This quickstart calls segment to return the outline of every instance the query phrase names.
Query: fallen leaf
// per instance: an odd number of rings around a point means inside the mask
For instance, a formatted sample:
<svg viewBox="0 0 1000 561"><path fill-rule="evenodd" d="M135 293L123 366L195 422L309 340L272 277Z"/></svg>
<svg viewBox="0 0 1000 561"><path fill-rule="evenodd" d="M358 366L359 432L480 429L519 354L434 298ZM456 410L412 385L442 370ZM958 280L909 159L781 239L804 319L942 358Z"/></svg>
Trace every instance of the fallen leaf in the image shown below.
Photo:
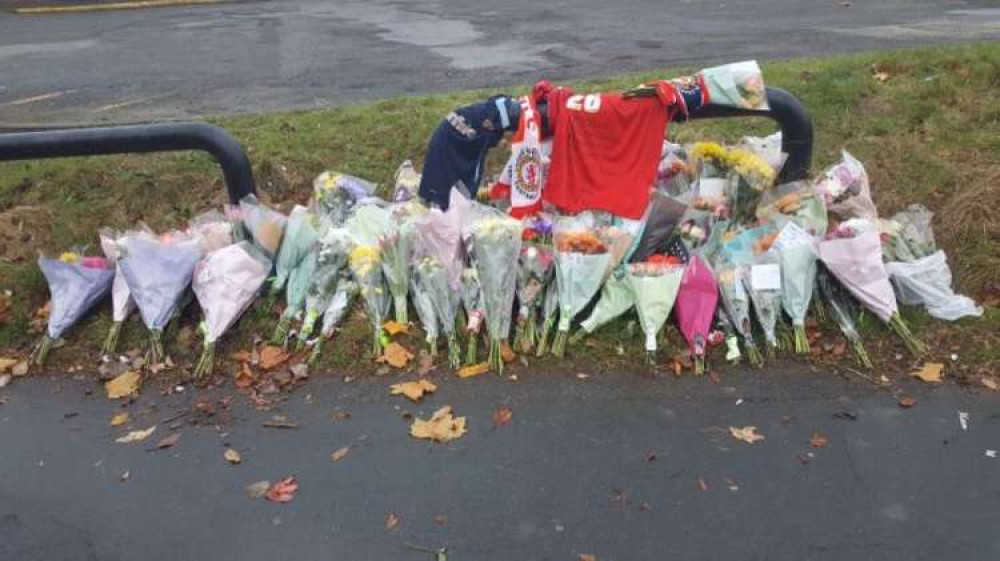
<svg viewBox="0 0 1000 561"><path fill-rule="evenodd" d="M234 381L235 387L242 389L247 388L253 385L255 381L255 378L248 362L243 362L240 373L238 373Z"/></svg>
<svg viewBox="0 0 1000 561"><path fill-rule="evenodd" d="M378 362L384 362L395 368L404 368L414 356L410 351L397 342L393 342L386 346L381 357L375 360Z"/></svg>
<svg viewBox="0 0 1000 561"><path fill-rule="evenodd" d="M130 443L139 442L149 437L156 429L156 425L142 430L135 430L128 433L124 436L116 439L116 443Z"/></svg>
<svg viewBox="0 0 1000 561"><path fill-rule="evenodd" d="M444 406L436 411L429 420L416 418L411 426L410 435L415 438L432 440L438 442L445 443L460 437L466 432L466 417L452 417L451 406Z"/></svg>
<svg viewBox="0 0 1000 561"><path fill-rule="evenodd" d="M151 450L159 450L166 449L172 447L178 443L181 437L181 433L178 432L170 435L160 440Z"/></svg>
<svg viewBox="0 0 1000 561"><path fill-rule="evenodd" d="M509 407L503 406L496 410L493 415L493 425L498 428L507 425L511 421L513 412Z"/></svg>
<svg viewBox="0 0 1000 561"><path fill-rule="evenodd" d="M291 429L299 428L298 422L290 421L285 417L281 415L274 415L271 419L262 423L262 426L268 428Z"/></svg>
<svg viewBox="0 0 1000 561"><path fill-rule="evenodd" d="M253 499L257 499L266 495L271 484L266 480L262 480L248 485L245 489L249 497Z"/></svg>
<svg viewBox="0 0 1000 561"><path fill-rule="evenodd" d="M810 445L814 448L824 448L827 444L828 440L825 436L818 432L814 431L811 436L810 441Z"/></svg>
<svg viewBox="0 0 1000 561"><path fill-rule="evenodd" d="M123 373L111 380L105 383L105 387L108 399L118 399L129 396L137 392L141 381L141 378L138 372L129 370Z"/></svg>
<svg viewBox="0 0 1000 561"><path fill-rule="evenodd" d="M11 369L11 374L15 377L21 377L27 375L29 368L29 363L26 361L22 361L14 365Z"/></svg>
<svg viewBox="0 0 1000 561"><path fill-rule="evenodd" d="M597 561L597 557L595 555L591 554L579 554L578 559L578 561Z"/></svg>
<svg viewBox="0 0 1000 561"><path fill-rule="evenodd" d="M130 477L130 472L131 471L127 470L126 471L122 473L119 477L119 482L123 482L127 481Z"/></svg>
<svg viewBox="0 0 1000 561"><path fill-rule="evenodd" d="M458 376L463 379L472 377L489 372L490 368L488 362L482 362L477 364L465 366L458 370Z"/></svg>
<svg viewBox="0 0 1000 561"><path fill-rule="evenodd" d="M406 324L394 321L388 321L383 325L383 329L391 336L401 333L408 333L409 328Z"/></svg>
<svg viewBox="0 0 1000 561"><path fill-rule="evenodd" d="M21 361L19 359L9 358L0 357L0 373L6 372Z"/></svg>
<svg viewBox="0 0 1000 561"><path fill-rule="evenodd" d="M708 490L708 486L706 481L701 477L699 477L697 481L697 485L700 490L702 491L706 491Z"/></svg>
<svg viewBox="0 0 1000 561"><path fill-rule="evenodd" d="M399 523L399 519L396 513L390 511L386 516L384 526L387 531L392 531L398 527Z"/></svg>
<svg viewBox="0 0 1000 561"><path fill-rule="evenodd" d="M334 451L330 456L331 462L338 462L344 458L351 450L351 446L344 446Z"/></svg>
<svg viewBox="0 0 1000 561"><path fill-rule="evenodd" d="M646 459L645 459L647 463L651 463L657 460L657 455L656 453L651 451L651 452L647 453Z"/></svg>
<svg viewBox="0 0 1000 561"><path fill-rule="evenodd" d="M506 341L502 341L500 349L501 357L504 363L510 363L514 361L516 356L514 352Z"/></svg>
<svg viewBox="0 0 1000 561"><path fill-rule="evenodd" d="M916 405L917 401L913 398L909 396L901 396L898 400L898 405L903 408L910 408Z"/></svg>
<svg viewBox="0 0 1000 561"><path fill-rule="evenodd" d="M626 491L619 489L615 489L613 492L613 502L617 503L620 507L624 509L629 503L628 494Z"/></svg>
<svg viewBox="0 0 1000 561"><path fill-rule="evenodd" d="M294 499L295 493L298 489L297 477L293 476L289 476L276 482L268 488L265 495L268 500L274 502L288 502Z"/></svg>
<svg viewBox="0 0 1000 561"><path fill-rule="evenodd" d="M577 373L576 376L577 379L581 380L585 380L589 378L589 375L584 373Z"/></svg>
<svg viewBox="0 0 1000 561"><path fill-rule="evenodd" d="M737 439L752 444L765 438L764 436L756 432L756 426L736 427L730 426L729 429L732 436Z"/></svg>
<svg viewBox="0 0 1000 561"><path fill-rule="evenodd" d="M309 378L309 369L308 364L305 363L295 364L296 365L291 366L289 370L293 377L293 380L296 381L305 380Z"/></svg>
<svg viewBox="0 0 1000 561"><path fill-rule="evenodd" d="M1000 387L998 384L997 380L991 377L985 376L981 378L981 383L984 387L997 392Z"/></svg>
<svg viewBox="0 0 1000 561"><path fill-rule="evenodd" d="M128 412L121 412L116 414L111 418L110 423L111 426L119 426L123 425L128 422L130 417Z"/></svg>
<svg viewBox="0 0 1000 561"><path fill-rule="evenodd" d="M252 353L246 350L242 350L230 354L229 357L231 361L239 363L251 361L252 357Z"/></svg>
<svg viewBox="0 0 1000 561"><path fill-rule="evenodd" d="M414 402L420 402L425 393L433 393L438 388L434 383L426 379L419 379L421 380L393 384L390 388L391 395L404 395Z"/></svg>
<svg viewBox="0 0 1000 561"><path fill-rule="evenodd" d="M923 365L921 369L910 373L911 376L918 377L923 381L929 383L938 383L942 382L942 372L944 367L944 363L932 363L928 362Z"/></svg>
<svg viewBox="0 0 1000 561"><path fill-rule="evenodd" d="M224 459L231 464L240 464L242 461L242 457L239 452L232 448L227 448L224 452Z"/></svg>
<svg viewBox="0 0 1000 561"><path fill-rule="evenodd" d="M260 367L266 370L270 370L284 363L290 358L290 354L285 350L279 346L267 345L260 350Z"/></svg>
<svg viewBox="0 0 1000 561"><path fill-rule="evenodd" d="M351 414L345 410L337 409L331 414L331 418L336 421L343 421L351 418Z"/></svg>

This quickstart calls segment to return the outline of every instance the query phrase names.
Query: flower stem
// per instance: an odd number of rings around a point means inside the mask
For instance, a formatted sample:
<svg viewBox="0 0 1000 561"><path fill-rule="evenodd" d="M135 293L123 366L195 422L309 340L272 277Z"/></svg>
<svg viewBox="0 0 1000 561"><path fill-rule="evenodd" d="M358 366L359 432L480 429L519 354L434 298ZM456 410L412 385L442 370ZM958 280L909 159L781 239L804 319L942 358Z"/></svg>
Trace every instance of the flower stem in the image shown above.
<svg viewBox="0 0 1000 561"><path fill-rule="evenodd" d="M852 350L860 365L867 369L872 369L873 366L869 356L860 338L855 337L850 339Z"/></svg>
<svg viewBox="0 0 1000 561"><path fill-rule="evenodd" d="M196 379L199 379L206 375L211 375L214 369L215 347L215 342L206 342L204 345L203 351L196 366L193 374Z"/></svg>
<svg viewBox="0 0 1000 561"><path fill-rule="evenodd" d="M569 337L568 344L574 345L578 343L584 339L589 333L585 329L581 328Z"/></svg>
<svg viewBox="0 0 1000 561"><path fill-rule="evenodd" d="M569 335L568 331L559 330L553 343L552 350L553 355L562 358L565 354L565 350Z"/></svg>
<svg viewBox="0 0 1000 561"><path fill-rule="evenodd" d="M796 354L802 355L806 355L810 354L810 346L804 325L794 325L794 349Z"/></svg>
<svg viewBox="0 0 1000 561"><path fill-rule="evenodd" d="M313 344L307 364L311 367L316 365L318 362L322 352L322 348L324 341L324 337L319 337Z"/></svg>
<svg viewBox="0 0 1000 561"><path fill-rule="evenodd" d="M457 336L453 333L448 336L448 357L450 366L454 369L458 369L461 364L461 354L460 347Z"/></svg>
<svg viewBox="0 0 1000 561"><path fill-rule="evenodd" d="M54 340L46 334L41 340L35 351L34 362L37 366L44 366L53 345Z"/></svg>
<svg viewBox="0 0 1000 561"><path fill-rule="evenodd" d="M646 364L651 366L656 365L657 361L657 351L651 351L647 350L645 353Z"/></svg>
<svg viewBox="0 0 1000 561"><path fill-rule="evenodd" d="M501 350L501 341L490 337L489 363L490 369L498 375L503 375L503 367L504 367Z"/></svg>
<svg viewBox="0 0 1000 561"><path fill-rule="evenodd" d="M918 357L926 353L926 346L914 335L901 317L898 312L890 315L889 326L900 336L907 348L913 355Z"/></svg>
<svg viewBox="0 0 1000 561"><path fill-rule="evenodd" d="M536 356L539 357L543 356L547 351L549 339L550 338L552 329L555 325L555 317L550 317L545 320L540 339L539 339L536 351Z"/></svg>
<svg viewBox="0 0 1000 561"><path fill-rule="evenodd" d="M750 341L746 341L745 346L749 364L753 365L758 367L763 365L763 359L759 350L755 344Z"/></svg>
<svg viewBox="0 0 1000 561"><path fill-rule="evenodd" d="M374 359L379 357L382 355L381 332L381 327L375 327L374 329L372 343L372 358Z"/></svg>
<svg viewBox="0 0 1000 561"><path fill-rule="evenodd" d="M114 321L110 329L107 337L101 351L102 356L106 356L113 355L116 351L121 330L123 323L122 321Z"/></svg>
<svg viewBox="0 0 1000 561"><path fill-rule="evenodd" d="M472 365L477 363L478 345L478 333L469 331L468 334L468 338L466 360L466 365Z"/></svg>
<svg viewBox="0 0 1000 561"><path fill-rule="evenodd" d="M428 352L431 357L438 357L438 352L437 337L433 336L428 336L426 340L428 347Z"/></svg>
<svg viewBox="0 0 1000 561"><path fill-rule="evenodd" d="M537 316L536 309L532 308L525 327L525 339L521 347L522 353L529 353L534 347L537 341Z"/></svg>
<svg viewBox="0 0 1000 561"><path fill-rule="evenodd" d="M150 332L150 343L146 362L147 366L151 366L161 364L164 359L165 354L162 342L162 332L153 328Z"/></svg>
<svg viewBox="0 0 1000 561"><path fill-rule="evenodd" d="M279 346L283 346L287 343L291 321L290 319L283 317L279 319L279 320L271 339L271 343Z"/></svg>
<svg viewBox="0 0 1000 561"><path fill-rule="evenodd" d="M705 357L701 355L695 355L693 359L694 367L694 375L704 375L706 366L705 363Z"/></svg>
<svg viewBox="0 0 1000 561"><path fill-rule="evenodd" d="M395 321L404 325L408 323L407 297L405 293L401 295L394 295L394 305Z"/></svg>

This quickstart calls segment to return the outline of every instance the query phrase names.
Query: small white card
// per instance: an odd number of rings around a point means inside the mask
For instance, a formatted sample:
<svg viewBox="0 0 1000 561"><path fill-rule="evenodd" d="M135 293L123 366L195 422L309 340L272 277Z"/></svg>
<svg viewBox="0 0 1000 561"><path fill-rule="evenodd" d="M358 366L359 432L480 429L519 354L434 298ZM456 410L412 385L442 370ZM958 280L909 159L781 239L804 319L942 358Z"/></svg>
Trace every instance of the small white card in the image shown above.
<svg viewBox="0 0 1000 561"><path fill-rule="evenodd" d="M700 178L698 186L698 196L706 198L722 198L729 180L725 178Z"/></svg>
<svg viewBox="0 0 1000 561"><path fill-rule="evenodd" d="M781 290L781 274L780 265L776 264L767 264L755 265L751 267L751 285L754 290Z"/></svg>
<svg viewBox="0 0 1000 561"><path fill-rule="evenodd" d="M780 231L772 246L774 248L780 251L787 248L802 245L814 245L814 238L802 228L793 222L788 222Z"/></svg>

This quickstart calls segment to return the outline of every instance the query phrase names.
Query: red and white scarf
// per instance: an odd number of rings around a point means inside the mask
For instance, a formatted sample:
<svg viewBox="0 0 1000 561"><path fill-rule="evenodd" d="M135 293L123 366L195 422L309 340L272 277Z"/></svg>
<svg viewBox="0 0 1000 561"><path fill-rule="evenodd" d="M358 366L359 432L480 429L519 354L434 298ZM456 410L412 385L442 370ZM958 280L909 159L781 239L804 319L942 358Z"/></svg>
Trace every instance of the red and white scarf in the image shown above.
<svg viewBox="0 0 1000 561"><path fill-rule="evenodd" d="M521 114L518 128L511 141L511 156L497 182L491 189L491 198L506 198L509 194L511 202L510 214L517 219L539 212L542 205L542 193L551 150L551 141L541 139L541 125L533 97L526 96L520 98Z"/></svg>

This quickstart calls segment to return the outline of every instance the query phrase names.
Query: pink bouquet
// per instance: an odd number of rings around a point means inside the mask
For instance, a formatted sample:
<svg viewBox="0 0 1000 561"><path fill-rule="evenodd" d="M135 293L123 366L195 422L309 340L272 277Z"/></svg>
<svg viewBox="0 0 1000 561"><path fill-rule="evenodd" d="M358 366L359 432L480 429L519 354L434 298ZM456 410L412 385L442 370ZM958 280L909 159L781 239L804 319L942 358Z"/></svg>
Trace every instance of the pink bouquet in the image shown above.
<svg viewBox="0 0 1000 561"><path fill-rule="evenodd" d="M681 331L689 345L694 359L696 374L703 374L705 369L705 355L708 336L719 298L718 286L711 268L698 255L692 255L683 276L674 308L676 317Z"/></svg>

